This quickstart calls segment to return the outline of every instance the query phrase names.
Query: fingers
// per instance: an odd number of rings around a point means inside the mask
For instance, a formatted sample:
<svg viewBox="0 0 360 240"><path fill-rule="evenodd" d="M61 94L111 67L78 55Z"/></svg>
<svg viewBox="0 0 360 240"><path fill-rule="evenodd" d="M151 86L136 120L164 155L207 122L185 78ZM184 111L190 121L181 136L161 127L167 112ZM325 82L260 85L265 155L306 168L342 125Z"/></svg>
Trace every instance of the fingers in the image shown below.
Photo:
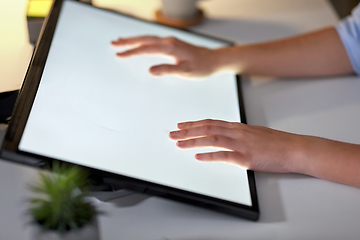
<svg viewBox="0 0 360 240"><path fill-rule="evenodd" d="M175 75L180 73L181 71L181 67L178 66L180 65L174 65L164 64L162 65L154 66L149 69L150 73L157 76L168 75Z"/></svg>
<svg viewBox="0 0 360 240"><path fill-rule="evenodd" d="M203 125L217 126L227 128L234 128L236 124L240 124L238 123L227 122L225 121L219 120L205 119L207 120L202 120L198 121L188 122L178 123L178 127L179 129L183 129L196 127L205 126Z"/></svg>
<svg viewBox="0 0 360 240"><path fill-rule="evenodd" d="M219 151L219 152L201 153L196 154L195 157L195 158L200 161L204 161L213 162L211 161L218 162L226 162L231 161L239 157L239 153L231 151Z"/></svg>
<svg viewBox="0 0 360 240"><path fill-rule="evenodd" d="M235 150L236 148L237 143L235 139L227 137L215 135L213 136L208 136L190 139L185 140L181 140L177 142L177 146L182 149L199 148L209 147L218 148L223 148L231 150Z"/></svg>
<svg viewBox="0 0 360 240"><path fill-rule="evenodd" d="M140 46L136 48L123 52L119 53L117 53L117 56L121 57L125 57L136 56L146 54L165 54L169 55L170 53L170 49L165 45L157 44L154 44L150 45L146 45Z"/></svg>
<svg viewBox="0 0 360 240"><path fill-rule="evenodd" d="M231 151L223 151L204 153L199 153L195 155L195 158L200 161L211 162L223 162L236 165L246 169L250 169L250 163L248 158L242 154L242 145L244 144L235 137L238 135L239 127L243 125L239 123L232 123L224 121L207 119L199 121L180 123L178 126L180 130L171 132L170 134L170 138L177 141L177 146L182 149L201 148L207 147L222 148Z"/></svg>
<svg viewBox="0 0 360 240"><path fill-rule="evenodd" d="M161 43L162 39L158 37L154 36L139 36L137 37L123 38L119 38L115 41L112 41L111 44L116 47L122 47L127 46L140 45L157 44Z"/></svg>
<svg viewBox="0 0 360 240"><path fill-rule="evenodd" d="M200 153L195 155L195 158L200 161L209 162L223 162L225 163L234 164L243 168L248 169L250 168L249 163L247 163L243 157L239 152L227 151L218 151L220 152Z"/></svg>
<svg viewBox="0 0 360 240"><path fill-rule="evenodd" d="M177 131L170 132L170 138L174 140L183 140L197 137L206 136L212 136L216 135L231 138L233 137L233 130L224 127L213 125L202 125L202 126L191 128L187 128Z"/></svg>
<svg viewBox="0 0 360 240"><path fill-rule="evenodd" d="M186 63L182 62L175 65L164 64L156 66L154 66L150 68L150 72L151 74L159 76L164 75L176 75L183 76L185 77L188 72L188 67Z"/></svg>
<svg viewBox="0 0 360 240"><path fill-rule="evenodd" d="M183 148L185 149L189 148L210 147L219 147L234 150L236 149L237 141L235 138L236 137L235 124L241 124L239 123L231 123L226 121L206 119L206 120L191 122L179 123L177 127L181 130L171 132L169 135L172 140L178 140L177 144L179 148Z"/></svg>

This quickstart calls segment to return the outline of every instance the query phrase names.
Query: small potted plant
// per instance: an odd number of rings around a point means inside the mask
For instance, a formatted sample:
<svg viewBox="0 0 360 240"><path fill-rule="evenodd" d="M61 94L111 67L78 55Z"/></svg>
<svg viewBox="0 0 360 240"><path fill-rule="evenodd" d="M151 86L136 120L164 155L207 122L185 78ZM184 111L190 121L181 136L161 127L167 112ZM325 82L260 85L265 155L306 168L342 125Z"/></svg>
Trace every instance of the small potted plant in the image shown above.
<svg viewBox="0 0 360 240"><path fill-rule="evenodd" d="M96 218L99 212L95 208L86 198L88 187L88 175L84 169L77 166L72 166L53 162L52 172L40 172L39 181L30 186L31 191L37 195L29 200L30 204L29 213L36 228L34 239L76 239L99 240L99 235L96 223Z"/></svg>

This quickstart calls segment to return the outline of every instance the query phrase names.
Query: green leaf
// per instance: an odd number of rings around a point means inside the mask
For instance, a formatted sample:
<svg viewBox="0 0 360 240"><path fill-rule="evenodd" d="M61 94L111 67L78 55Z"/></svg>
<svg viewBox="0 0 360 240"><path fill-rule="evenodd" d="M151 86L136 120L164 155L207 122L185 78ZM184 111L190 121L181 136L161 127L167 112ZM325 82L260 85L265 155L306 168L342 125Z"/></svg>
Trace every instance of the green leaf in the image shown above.
<svg viewBox="0 0 360 240"><path fill-rule="evenodd" d="M72 166L65 164L54 162L52 168L53 172L43 172L39 174L39 181L36 183L30 186L30 190L39 196L28 199L30 206L29 212L33 216L34 222L41 224L43 228L56 230L62 233L71 229L77 229L92 222L98 213L92 204L84 200L88 189L88 174L84 169L77 166Z"/></svg>

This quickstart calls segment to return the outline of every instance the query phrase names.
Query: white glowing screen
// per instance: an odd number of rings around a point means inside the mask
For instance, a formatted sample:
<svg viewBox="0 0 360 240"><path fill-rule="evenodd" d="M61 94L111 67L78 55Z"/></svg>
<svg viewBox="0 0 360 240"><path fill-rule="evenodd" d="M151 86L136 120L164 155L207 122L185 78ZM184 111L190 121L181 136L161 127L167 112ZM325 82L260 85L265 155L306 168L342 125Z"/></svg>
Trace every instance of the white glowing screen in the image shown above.
<svg viewBox="0 0 360 240"><path fill-rule="evenodd" d="M235 76L231 74L216 75L200 81L191 81L173 77L153 77L148 72L149 66L170 61L158 56L144 56L125 59L118 59L115 55L118 50L111 46L110 42L120 37L127 37L148 34L162 36L175 36L190 43L211 48L216 48L224 45L224 43L197 35L144 22L72 1L64 1L42 78L19 148L21 150L46 156L106 171L226 200L251 206L251 201L246 169L222 163L208 163L198 162L194 157L195 153L210 150L204 149L180 150L168 136L169 132L177 129L176 123L186 121L210 118L231 121L240 121L238 100Z"/></svg>

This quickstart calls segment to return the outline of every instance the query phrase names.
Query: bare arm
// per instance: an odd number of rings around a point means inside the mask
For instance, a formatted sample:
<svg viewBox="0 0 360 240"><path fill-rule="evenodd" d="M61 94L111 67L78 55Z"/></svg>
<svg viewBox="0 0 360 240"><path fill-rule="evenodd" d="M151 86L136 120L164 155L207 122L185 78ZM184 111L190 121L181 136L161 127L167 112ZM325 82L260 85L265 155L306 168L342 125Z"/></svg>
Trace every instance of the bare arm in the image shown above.
<svg viewBox="0 0 360 240"><path fill-rule="evenodd" d="M232 56L234 60L232 63L228 62L223 65L229 65L229 67L239 73L253 74L258 75L283 76L315 76L334 75L349 74L353 72L349 59L335 28L331 27L325 29L291 38L271 42L235 47L233 54L227 48L225 55Z"/></svg>
<svg viewBox="0 0 360 240"><path fill-rule="evenodd" d="M173 74L186 77L203 77L221 71L230 71L242 74L273 76L283 77L288 76L316 76L350 74L354 72L345 50L339 37L334 27L330 27L325 29L291 38L265 43L222 48L213 50L205 48L193 46L173 38L161 38L150 36L146 36L122 39L112 42L112 46L124 46L133 45L134 49L122 53L118 53L118 57L129 57L144 54L156 54L160 53L173 56L176 60L174 65L165 65L155 66L150 69L150 72L155 75L160 75Z"/></svg>
<svg viewBox="0 0 360 240"><path fill-rule="evenodd" d="M170 133L170 138L177 141L178 147L184 149L202 147L219 147L227 150L208 153L200 153L195 156L199 161L217 161L231 163L249 169L258 171L277 172L281 173L288 172L293 172L305 174L324 179L358 187L360 187L360 146L358 145L340 142L317 137L307 136L288 133L257 126L251 126L239 123L233 123L215 120L204 120L200 121L183 123L178 124L179 130Z"/></svg>

